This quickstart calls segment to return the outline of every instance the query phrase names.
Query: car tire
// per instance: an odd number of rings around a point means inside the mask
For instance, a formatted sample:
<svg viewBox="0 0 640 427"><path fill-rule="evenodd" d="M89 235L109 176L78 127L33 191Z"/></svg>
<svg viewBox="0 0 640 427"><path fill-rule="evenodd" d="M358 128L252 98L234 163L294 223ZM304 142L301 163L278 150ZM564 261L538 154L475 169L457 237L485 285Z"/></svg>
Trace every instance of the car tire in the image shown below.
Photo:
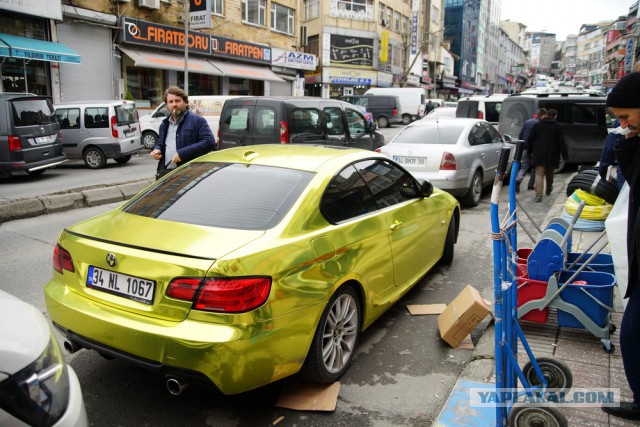
<svg viewBox="0 0 640 427"><path fill-rule="evenodd" d="M154 132L150 131L144 131L142 135L142 140L143 144L146 149L152 150L155 145L157 141L157 136Z"/></svg>
<svg viewBox="0 0 640 427"><path fill-rule="evenodd" d="M409 124L413 121L411 116L407 114L406 114L402 116L402 122L404 125L408 125Z"/></svg>
<svg viewBox="0 0 640 427"><path fill-rule="evenodd" d="M124 164L130 161L132 157L132 155L128 155L120 157L113 159L119 164Z"/></svg>
<svg viewBox="0 0 640 427"><path fill-rule="evenodd" d="M439 262L443 265L449 265L452 263L454 256L454 248L456 240L456 218L454 214L451 218L447 232L443 253L443 254Z"/></svg>
<svg viewBox="0 0 640 427"><path fill-rule="evenodd" d="M91 169L98 169L103 168L106 164L107 159L103 152L99 148L95 147L88 147L83 153L83 158L86 166Z"/></svg>
<svg viewBox="0 0 640 427"><path fill-rule="evenodd" d="M479 170L476 170L472 178L471 183L466 195L463 197L462 201L465 206L474 207L478 205L481 197L483 187L482 184L482 176Z"/></svg>
<svg viewBox="0 0 640 427"><path fill-rule="evenodd" d="M321 317L301 372L308 380L319 383L332 383L338 380L346 371L354 356L362 321L362 311L357 294L353 287L346 285L336 291L329 301Z"/></svg>
<svg viewBox="0 0 640 427"><path fill-rule="evenodd" d="M377 125L380 128L385 128L390 127L390 123L387 117L383 116L380 116L376 119Z"/></svg>

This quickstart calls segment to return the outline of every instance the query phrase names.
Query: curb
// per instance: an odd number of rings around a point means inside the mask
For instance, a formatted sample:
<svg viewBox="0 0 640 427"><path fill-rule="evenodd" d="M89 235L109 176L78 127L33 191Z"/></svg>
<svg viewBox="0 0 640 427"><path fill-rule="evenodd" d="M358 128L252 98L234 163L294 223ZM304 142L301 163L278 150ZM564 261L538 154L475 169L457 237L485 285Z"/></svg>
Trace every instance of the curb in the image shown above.
<svg viewBox="0 0 640 427"><path fill-rule="evenodd" d="M115 202L127 200L153 183L153 178L139 181L117 184L96 188L77 188L61 194L52 194L8 202L0 205L0 223L21 219L35 217L40 215L56 213L83 207L92 207Z"/></svg>

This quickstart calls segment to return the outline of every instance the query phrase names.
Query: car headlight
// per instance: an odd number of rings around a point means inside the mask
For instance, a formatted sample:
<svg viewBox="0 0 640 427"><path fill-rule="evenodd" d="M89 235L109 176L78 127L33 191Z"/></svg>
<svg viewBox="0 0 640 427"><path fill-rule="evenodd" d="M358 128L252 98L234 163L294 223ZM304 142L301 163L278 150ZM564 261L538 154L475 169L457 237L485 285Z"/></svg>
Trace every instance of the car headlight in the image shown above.
<svg viewBox="0 0 640 427"><path fill-rule="evenodd" d="M8 413L30 425L38 427L47 427L53 425L64 413L69 403L69 380L67 368L56 340L52 333L46 349L35 361L0 384L0 407Z"/></svg>

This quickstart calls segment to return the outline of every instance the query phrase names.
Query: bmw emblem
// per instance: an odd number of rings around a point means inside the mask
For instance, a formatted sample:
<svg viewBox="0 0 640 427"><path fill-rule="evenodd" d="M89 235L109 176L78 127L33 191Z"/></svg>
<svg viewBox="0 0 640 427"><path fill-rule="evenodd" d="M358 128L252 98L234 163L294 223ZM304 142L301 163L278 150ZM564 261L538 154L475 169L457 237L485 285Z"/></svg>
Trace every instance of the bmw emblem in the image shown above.
<svg viewBox="0 0 640 427"><path fill-rule="evenodd" d="M115 266L117 262L116 257L113 253L108 253L106 256L106 262L108 266L113 267Z"/></svg>

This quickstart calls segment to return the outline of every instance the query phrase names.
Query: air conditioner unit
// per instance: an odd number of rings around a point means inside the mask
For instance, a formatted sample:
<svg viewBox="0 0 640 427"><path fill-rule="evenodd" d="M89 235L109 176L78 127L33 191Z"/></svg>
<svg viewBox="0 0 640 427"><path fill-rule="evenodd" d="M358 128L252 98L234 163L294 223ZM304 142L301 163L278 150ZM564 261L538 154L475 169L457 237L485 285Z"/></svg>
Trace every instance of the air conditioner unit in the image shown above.
<svg viewBox="0 0 640 427"><path fill-rule="evenodd" d="M303 46L307 46L308 43L307 28L306 26L301 26L300 37L300 45Z"/></svg>
<svg viewBox="0 0 640 427"><path fill-rule="evenodd" d="M160 0L138 0L138 6L141 8L156 9L156 10L160 8Z"/></svg>

